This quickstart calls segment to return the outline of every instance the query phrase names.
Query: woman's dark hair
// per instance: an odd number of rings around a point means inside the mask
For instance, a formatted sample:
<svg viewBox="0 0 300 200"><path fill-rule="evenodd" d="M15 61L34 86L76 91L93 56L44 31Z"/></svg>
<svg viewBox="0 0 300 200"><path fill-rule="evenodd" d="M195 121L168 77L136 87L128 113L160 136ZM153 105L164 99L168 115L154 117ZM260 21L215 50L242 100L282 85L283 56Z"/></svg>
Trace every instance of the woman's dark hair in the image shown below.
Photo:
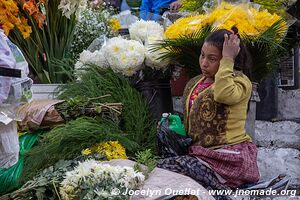
<svg viewBox="0 0 300 200"><path fill-rule="evenodd" d="M243 41L241 39L240 41L240 49L239 53L236 57L234 63L234 69L242 71L251 81L251 75L252 61L252 57ZM237 34L239 38L238 29L234 26L233 26L230 31L225 29L220 29L209 34L205 40L205 42L209 43L216 47L222 52L224 40L224 36L225 34L229 35L233 34Z"/></svg>

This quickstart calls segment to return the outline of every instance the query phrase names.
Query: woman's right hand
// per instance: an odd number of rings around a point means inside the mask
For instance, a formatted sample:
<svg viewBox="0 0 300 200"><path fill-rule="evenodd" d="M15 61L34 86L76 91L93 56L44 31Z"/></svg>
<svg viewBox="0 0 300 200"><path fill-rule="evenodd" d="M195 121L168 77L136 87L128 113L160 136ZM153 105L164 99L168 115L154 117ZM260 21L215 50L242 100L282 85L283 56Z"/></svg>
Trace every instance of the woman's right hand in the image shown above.
<svg viewBox="0 0 300 200"><path fill-rule="evenodd" d="M234 61L240 50L240 40L236 34L229 34L231 35L225 34L224 37L223 49L222 54L223 58L226 58L231 60Z"/></svg>

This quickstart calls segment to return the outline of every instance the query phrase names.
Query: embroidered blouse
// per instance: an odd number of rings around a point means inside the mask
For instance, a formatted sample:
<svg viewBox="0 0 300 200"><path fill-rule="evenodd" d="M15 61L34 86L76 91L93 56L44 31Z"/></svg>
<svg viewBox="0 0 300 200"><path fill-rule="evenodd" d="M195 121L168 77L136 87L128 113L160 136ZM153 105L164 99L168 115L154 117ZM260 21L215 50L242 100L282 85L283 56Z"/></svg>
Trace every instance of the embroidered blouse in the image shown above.
<svg viewBox="0 0 300 200"><path fill-rule="evenodd" d="M190 97L189 106L189 110L193 104L193 103L195 99L199 94L201 92L207 88L211 85L212 85L213 82L209 82L205 83L204 81L206 80L204 78L203 80L199 82L193 91Z"/></svg>

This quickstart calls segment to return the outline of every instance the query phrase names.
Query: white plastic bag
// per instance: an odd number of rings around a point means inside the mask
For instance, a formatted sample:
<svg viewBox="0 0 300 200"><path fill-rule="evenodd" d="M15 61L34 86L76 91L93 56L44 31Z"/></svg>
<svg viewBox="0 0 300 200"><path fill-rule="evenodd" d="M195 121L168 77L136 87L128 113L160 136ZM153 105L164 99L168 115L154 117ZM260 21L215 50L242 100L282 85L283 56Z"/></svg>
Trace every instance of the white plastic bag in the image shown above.
<svg viewBox="0 0 300 200"><path fill-rule="evenodd" d="M121 25L121 27L126 29L127 28L132 24L138 20L138 17L134 16L136 15L131 14L130 10L125 10L127 11L123 11L119 13L119 14L115 16L117 18Z"/></svg>
<svg viewBox="0 0 300 200"><path fill-rule="evenodd" d="M15 69L16 65L16 62L12 53L7 43L7 39L2 30L0 28L0 66L5 68L14 69ZM0 106L7 98L9 93L12 80L12 78L10 77L0 76Z"/></svg>
<svg viewBox="0 0 300 200"><path fill-rule="evenodd" d="M32 92L31 88L33 81L28 77L29 71L28 64L23 55L20 49L7 38L4 34L2 30L0 32L0 63L1 66L12 69L17 69L21 70L21 78L16 78L6 77L0 76L0 104L4 103L5 104L13 104L17 105L21 103L26 103L31 101L32 97Z"/></svg>
<svg viewBox="0 0 300 200"><path fill-rule="evenodd" d="M27 103L31 101L32 99L32 92L33 94L31 87L33 83L32 78L31 80L28 76L29 72L28 64L23 55L21 51L18 47L8 40L7 39L7 43L16 61L16 67L14 68L21 70L21 78L12 78L12 81L8 97L5 103L10 104L15 104L17 105L21 103Z"/></svg>
<svg viewBox="0 0 300 200"><path fill-rule="evenodd" d="M0 168L8 168L15 164L18 160L19 156L19 144L17 130L17 126L16 121L10 120L5 117L6 116L0 114L2 120L7 123L9 121L11 121L7 124L0 122Z"/></svg>

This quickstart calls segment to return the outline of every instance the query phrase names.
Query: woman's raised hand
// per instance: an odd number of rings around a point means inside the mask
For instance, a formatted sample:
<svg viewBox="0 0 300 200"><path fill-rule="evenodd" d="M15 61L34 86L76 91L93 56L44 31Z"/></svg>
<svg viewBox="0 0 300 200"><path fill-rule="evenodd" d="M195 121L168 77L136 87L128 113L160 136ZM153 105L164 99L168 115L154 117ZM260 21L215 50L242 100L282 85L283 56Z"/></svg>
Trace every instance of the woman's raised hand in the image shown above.
<svg viewBox="0 0 300 200"><path fill-rule="evenodd" d="M232 60L234 61L240 50L239 44L240 46L240 40L236 34L229 34L231 35L225 34L224 37L224 41L222 54L223 58L227 58Z"/></svg>

